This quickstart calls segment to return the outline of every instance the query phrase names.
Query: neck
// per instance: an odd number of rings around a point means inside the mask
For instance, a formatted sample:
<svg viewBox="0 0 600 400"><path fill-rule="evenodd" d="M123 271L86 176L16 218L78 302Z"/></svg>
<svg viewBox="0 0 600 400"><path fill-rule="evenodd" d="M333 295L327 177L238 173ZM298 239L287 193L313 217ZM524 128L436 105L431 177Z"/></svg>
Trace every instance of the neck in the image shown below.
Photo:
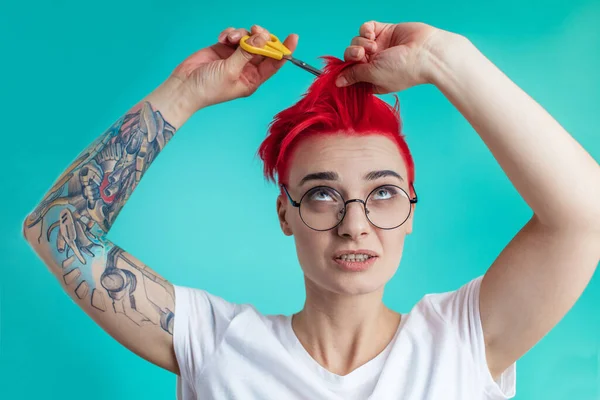
<svg viewBox="0 0 600 400"><path fill-rule="evenodd" d="M345 375L374 358L385 349L396 333L400 319L400 315L386 307L382 301L383 289L372 293L356 295L338 294L318 287L307 279L306 284L306 301L303 310L293 316L292 325L297 337L309 354L322 366L331 372L341 375Z"/></svg>

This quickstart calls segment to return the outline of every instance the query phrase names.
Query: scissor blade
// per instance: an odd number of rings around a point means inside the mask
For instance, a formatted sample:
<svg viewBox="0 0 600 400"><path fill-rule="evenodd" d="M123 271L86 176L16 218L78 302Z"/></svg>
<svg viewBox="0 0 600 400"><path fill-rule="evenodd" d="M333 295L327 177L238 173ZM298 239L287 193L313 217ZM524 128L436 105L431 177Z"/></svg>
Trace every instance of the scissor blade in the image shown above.
<svg viewBox="0 0 600 400"><path fill-rule="evenodd" d="M294 64L307 71L317 76L321 75L322 71L318 69L311 66L304 62L292 57L284 57L286 58Z"/></svg>

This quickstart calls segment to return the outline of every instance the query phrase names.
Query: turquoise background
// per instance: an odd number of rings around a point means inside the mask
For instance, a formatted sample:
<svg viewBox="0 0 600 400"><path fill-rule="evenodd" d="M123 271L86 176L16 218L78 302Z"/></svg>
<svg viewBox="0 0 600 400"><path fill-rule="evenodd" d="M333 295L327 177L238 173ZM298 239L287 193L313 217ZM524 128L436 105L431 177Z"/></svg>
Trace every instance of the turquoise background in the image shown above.
<svg viewBox="0 0 600 400"><path fill-rule="evenodd" d="M421 21L468 36L489 58L557 118L596 159L600 160L600 1L524 1L400 2L328 1L280 2L130 1L79 2L71 0L35 1L3 3L0 7L0 91L2 130L0 233L1 274L0 399L162 399L175 397L175 377L122 348L74 304L21 237L21 221L78 153L140 99L162 82L174 67L189 54L212 43L223 27L262 24L281 37L293 31L301 35L297 56L318 66L318 56L329 54L340 57L361 23L370 19L392 22ZM255 152L274 113L296 102L312 81L311 75L288 65L252 97L202 110L185 125L147 174L110 233L111 239L176 284L202 288L235 302L249 302L265 313L293 313L303 306L304 289L292 239L280 233L275 212L276 188L263 180ZM387 287L385 300L392 308L405 313L426 293L455 289L484 271L532 213L514 189L476 133L436 88L423 86L399 94L404 126L416 163L416 186L420 199L413 235L408 239L400 270ZM568 316L518 363L517 399L600 399L600 278L597 274Z"/></svg>

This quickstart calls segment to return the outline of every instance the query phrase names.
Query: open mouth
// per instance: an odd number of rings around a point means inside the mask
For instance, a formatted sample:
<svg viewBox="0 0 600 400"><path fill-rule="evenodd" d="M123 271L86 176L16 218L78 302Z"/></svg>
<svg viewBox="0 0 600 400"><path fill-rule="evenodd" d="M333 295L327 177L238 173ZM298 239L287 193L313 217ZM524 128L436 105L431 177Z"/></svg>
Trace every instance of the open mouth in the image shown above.
<svg viewBox="0 0 600 400"><path fill-rule="evenodd" d="M336 258L336 259L349 262L364 262L370 259L376 257L366 254L344 254L342 255Z"/></svg>
<svg viewBox="0 0 600 400"><path fill-rule="evenodd" d="M355 252L345 252L334 257L334 261L341 269L346 271L355 272L364 271L372 267L378 258L377 253L362 251Z"/></svg>

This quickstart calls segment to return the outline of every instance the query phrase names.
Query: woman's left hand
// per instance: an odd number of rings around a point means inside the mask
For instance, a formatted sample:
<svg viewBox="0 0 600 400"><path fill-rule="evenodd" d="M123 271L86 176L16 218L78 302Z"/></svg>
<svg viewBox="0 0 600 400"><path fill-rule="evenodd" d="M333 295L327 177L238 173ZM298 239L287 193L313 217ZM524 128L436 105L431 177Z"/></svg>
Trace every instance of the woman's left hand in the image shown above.
<svg viewBox="0 0 600 400"><path fill-rule="evenodd" d="M444 31L423 23L408 23L390 24L371 21L363 24L359 30L359 36L352 39L351 44L345 51L344 55L345 61L359 61L360 63L345 70L341 73L336 82L338 86L345 86L360 82L368 82L374 84L375 92L380 94L400 91L421 84L429 83L433 57L432 53L442 47L441 43L451 32Z"/></svg>

